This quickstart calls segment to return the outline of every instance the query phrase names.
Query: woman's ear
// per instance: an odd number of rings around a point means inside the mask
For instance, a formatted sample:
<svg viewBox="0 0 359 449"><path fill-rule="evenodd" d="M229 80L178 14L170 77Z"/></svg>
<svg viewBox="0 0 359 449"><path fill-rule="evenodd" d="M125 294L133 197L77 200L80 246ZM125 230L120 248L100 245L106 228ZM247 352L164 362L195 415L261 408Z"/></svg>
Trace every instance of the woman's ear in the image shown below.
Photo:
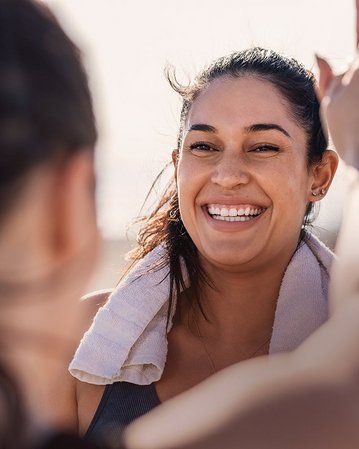
<svg viewBox="0 0 359 449"><path fill-rule="evenodd" d="M81 270L84 274L91 272L97 260L98 238L95 209L93 152L85 149L61 162L45 164L34 171L27 181L27 185L17 200L2 227L2 237L0 241L3 258L0 262L2 272L10 279L20 283L32 282L46 279L56 271L69 266L70 262L77 264L78 278Z"/></svg>
<svg viewBox="0 0 359 449"><path fill-rule="evenodd" d="M313 202L321 200L326 194L329 188L334 177L335 173L337 169L339 159L336 152L331 150L328 150L323 153L322 161L313 167L312 178L312 182L310 188L309 197L309 201Z"/></svg>
<svg viewBox="0 0 359 449"><path fill-rule="evenodd" d="M67 160L58 168L57 172L56 181L54 185L53 200L53 249L58 252L59 257L65 259L74 257L78 254L92 246L94 255L97 248L98 233L96 221L95 193L94 158L92 150L83 150L74 155Z"/></svg>

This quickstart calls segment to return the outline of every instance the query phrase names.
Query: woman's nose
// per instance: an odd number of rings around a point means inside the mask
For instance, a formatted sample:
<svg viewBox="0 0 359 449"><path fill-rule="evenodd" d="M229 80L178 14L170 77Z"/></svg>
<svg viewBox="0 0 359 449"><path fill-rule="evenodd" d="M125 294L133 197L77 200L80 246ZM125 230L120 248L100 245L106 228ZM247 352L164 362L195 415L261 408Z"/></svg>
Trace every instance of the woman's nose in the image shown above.
<svg viewBox="0 0 359 449"><path fill-rule="evenodd" d="M250 174L247 166L245 162L236 158L229 158L219 162L215 167L211 179L213 183L218 185L225 189L232 189L243 184L247 184L250 179Z"/></svg>

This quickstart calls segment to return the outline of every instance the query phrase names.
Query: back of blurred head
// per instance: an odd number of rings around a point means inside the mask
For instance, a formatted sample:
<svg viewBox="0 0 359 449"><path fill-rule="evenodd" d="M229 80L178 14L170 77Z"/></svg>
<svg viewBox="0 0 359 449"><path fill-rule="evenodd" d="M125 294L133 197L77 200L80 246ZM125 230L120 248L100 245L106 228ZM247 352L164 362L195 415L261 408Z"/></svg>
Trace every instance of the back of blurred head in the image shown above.
<svg viewBox="0 0 359 449"><path fill-rule="evenodd" d="M35 330L45 337L47 331L52 334L71 334L71 327L76 328L75 298L79 298L92 269L96 254L97 232L95 216L94 195L93 151L96 140L96 128L87 78L81 62L79 51L66 35L48 9L42 4L29 0L0 0L0 335L1 363L12 372L18 373L18 385L22 383L24 356L16 360L16 352L22 337ZM41 405L41 393L36 398ZM40 301L46 295L49 301ZM33 384L42 382L38 378ZM24 338L28 343L32 338ZM31 396L27 401L31 404Z"/></svg>
<svg viewBox="0 0 359 449"><path fill-rule="evenodd" d="M86 76L81 63L79 52L45 7L30 1L16 0L0 0L0 172L1 192L0 211L2 219L23 185L22 180L33 169L43 164L63 161L85 148L93 148L96 140L96 132L91 100Z"/></svg>
<svg viewBox="0 0 359 449"><path fill-rule="evenodd" d="M45 180L47 172L51 171L51 177L65 175L68 164L86 154L87 158L91 157L96 139L96 131L91 99L86 75L81 62L79 51L65 34L49 11L42 5L31 1L19 0L0 0L0 233L6 231L6 223L16 210L17 206L25 207L21 200L29 196L30 185L36 178ZM60 221L66 218L65 212L60 209L61 215L55 217ZM60 207L55 194L50 205ZM0 265L0 283L3 278ZM93 194L90 184L88 191Z"/></svg>

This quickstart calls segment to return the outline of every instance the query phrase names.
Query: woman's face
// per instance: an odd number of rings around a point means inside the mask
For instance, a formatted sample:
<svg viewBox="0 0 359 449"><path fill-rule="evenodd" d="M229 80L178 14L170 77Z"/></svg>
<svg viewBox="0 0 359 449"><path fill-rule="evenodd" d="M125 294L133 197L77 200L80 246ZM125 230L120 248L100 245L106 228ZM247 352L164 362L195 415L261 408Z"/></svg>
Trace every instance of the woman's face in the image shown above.
<svg viewBox="0 0 359 449"><path fill-rule="evenodd" d="M199 95L191 106L185 126L183 142L177 162L177 180L180 211L183 222L194 243L204 259L217 266L234 268L249 264L270 263L283 254L290 257L297 244L306 206L310 198L313 179L312 170L307 167L307 145L305 132L292 118L289 104L272 83L249 76L238 78L224 77L213 81Z"/></svg>

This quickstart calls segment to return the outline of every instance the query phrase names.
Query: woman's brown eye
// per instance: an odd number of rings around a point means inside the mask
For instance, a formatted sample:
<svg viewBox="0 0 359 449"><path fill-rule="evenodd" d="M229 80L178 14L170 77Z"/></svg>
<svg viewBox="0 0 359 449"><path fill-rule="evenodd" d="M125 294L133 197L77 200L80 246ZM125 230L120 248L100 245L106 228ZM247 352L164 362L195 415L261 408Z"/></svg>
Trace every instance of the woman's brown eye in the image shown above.
<svg viewBox="0 0 359 449"><path fill-rule="evenodd" d="M208 144L204 143L194 143L190 145L190 149L193 151L205 152L209 152L216 151L213 147Z"/></svg>
<svg viewBox="0 0 359 449"><path fill-rule="evenodd" d="M260 145L251 150L253 152L259 153L262 152L277 152L279 151L279 147L270 145Z"/></svg>

